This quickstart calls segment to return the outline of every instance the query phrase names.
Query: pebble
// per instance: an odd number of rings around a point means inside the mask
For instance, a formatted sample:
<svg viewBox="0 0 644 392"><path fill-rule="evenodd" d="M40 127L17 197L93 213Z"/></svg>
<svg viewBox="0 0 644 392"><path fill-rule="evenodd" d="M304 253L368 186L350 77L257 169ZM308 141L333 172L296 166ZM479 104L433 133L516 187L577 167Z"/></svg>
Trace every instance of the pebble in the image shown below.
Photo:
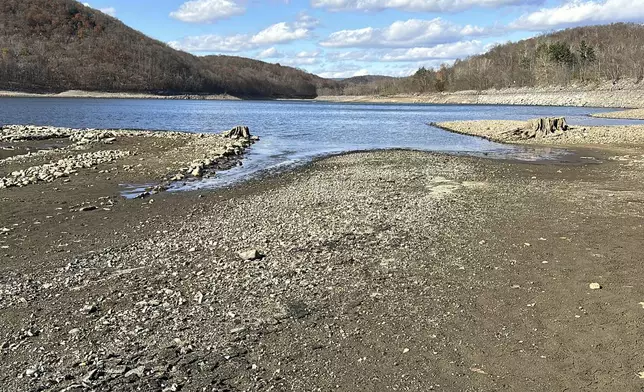
<svg viewBox="0 0 644 392"><path fill-rule="evenodd" d="M238 253L238 256L243 260L248 261L257 260L263 258L263 256L258 250L254 249L248 249L250 250L243 251Z"/></svg>
<svg viewBox="0 0 644 392"><path fill-rule="evenodd" d="M598 290L602 288L602 286L598 283L590 283L589 286L590 289L593 290Z"/></svg>

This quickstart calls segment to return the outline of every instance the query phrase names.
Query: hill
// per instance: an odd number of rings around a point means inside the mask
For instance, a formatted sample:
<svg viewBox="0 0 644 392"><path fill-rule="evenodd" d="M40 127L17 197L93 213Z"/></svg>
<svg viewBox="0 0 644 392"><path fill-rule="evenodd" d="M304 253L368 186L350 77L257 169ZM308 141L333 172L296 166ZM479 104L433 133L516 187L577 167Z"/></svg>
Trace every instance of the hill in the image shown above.
<svg viewBox="0 0 644 392"><path fill-rule="evenodd" d="M449 91L478 90L525 87L597 85L609 82L626 81L637 85L644 79L644 25L618 23L614 24L572 28L513 43L498 45L486 53L457 61L451 66L443 66L436 70L421 68L412 76L405 78L377 80L343 89L345 94L362 95L382 95L412 93L427 93Z"/></svg>
<svg viewBox="0 0 644 392"><path fill-rule="evenodd" d="M179 93L228 94L240 97L270 97L312 98L316 96L317 87L335 83L297 69L238 57L224 56L199 57L173 49L166 45L126 26L119 20L72 0L1 0L0 5L0 90L39 92L58 92L69 90L171 94Z"/></svg>

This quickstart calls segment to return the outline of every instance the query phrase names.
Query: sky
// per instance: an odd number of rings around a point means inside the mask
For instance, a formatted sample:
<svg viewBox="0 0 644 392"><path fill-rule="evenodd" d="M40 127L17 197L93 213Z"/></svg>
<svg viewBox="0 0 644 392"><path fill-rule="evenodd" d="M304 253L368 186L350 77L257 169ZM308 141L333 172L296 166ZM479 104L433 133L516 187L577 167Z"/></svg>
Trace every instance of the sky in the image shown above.
<svg viewBox="0 0 644 392"><path fill-rule="evenodd" d="M178 49L198 55L221 54L241 56L292 66L329 78L342 78L364 75L408 76L421 67L439 67L442 63L451 64L456 59L482 53L497 44L524 39L543 33L570 27L617 22L644 22L644 0L188 0L92 0L88 5L114 16L129 26Z"/></svg>

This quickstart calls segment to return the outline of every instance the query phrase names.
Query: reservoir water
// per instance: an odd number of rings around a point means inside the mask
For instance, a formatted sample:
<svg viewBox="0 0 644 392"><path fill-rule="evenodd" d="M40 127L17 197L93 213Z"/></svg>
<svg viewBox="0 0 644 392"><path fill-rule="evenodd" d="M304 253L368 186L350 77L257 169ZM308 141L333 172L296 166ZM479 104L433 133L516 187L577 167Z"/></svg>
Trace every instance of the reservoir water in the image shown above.
<svg viewBox="0 0 644 392"><path fill-rule="evenodd" d="M503 145L478 138L451 133L426 125L430 122L489 119L512 119L523 120L545 116L565 116L571 125L641 124L641 121L601 119L589 117L591 113L607 111L612 109L560 107L469 105L391 104L364 104L297 101L225 101L37 98L0 98L0 125L13 124L29 124L81 128L176 130L195 132L219 132L237 125L249 125L252 134L260 136L261 141L253 145L242 166L216 175L216 179L185 185L189 187L221 186L252 175L309 161L320 156L358 150L401 148L526 160L562 158L567 152L557 149L548 149Z"/></svg>

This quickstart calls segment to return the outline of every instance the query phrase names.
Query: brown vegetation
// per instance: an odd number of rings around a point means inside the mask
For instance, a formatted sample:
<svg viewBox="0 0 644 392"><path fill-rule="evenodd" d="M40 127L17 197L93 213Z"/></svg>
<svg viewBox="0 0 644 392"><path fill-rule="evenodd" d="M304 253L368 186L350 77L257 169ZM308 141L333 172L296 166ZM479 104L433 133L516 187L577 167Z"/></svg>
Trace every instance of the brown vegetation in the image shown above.
<svg viewBox="0 0 644 392"><path fill-rule="evenodd" d="M217 56L197 57L187 53L175 50L128 27L118 20L72 0L3 0L0 4L0 89L37 92L58 92L66 90L79 90L117 92L148 92L164 94L187 93L227 94L245 97L316 97L316 85L325 85L327 81L294 68L229 56Z"/></svg>
<svg viewBox="0 0 644 392"><path fill-rule="evenodd" d="M621 80L629 80L636 84L641 82L644 76L644 25L618 23L616 24L573 28L517 42L497 46L484 54L457 61L453 66L442 65L438 70L421 68L413 75L406 78L377 79L367 83L345 85L340 89L320 91L320 95L385 95L409 93L429 93L449 91L480 90L523 87L589 85L608 81L615 83Z"/></svg>

